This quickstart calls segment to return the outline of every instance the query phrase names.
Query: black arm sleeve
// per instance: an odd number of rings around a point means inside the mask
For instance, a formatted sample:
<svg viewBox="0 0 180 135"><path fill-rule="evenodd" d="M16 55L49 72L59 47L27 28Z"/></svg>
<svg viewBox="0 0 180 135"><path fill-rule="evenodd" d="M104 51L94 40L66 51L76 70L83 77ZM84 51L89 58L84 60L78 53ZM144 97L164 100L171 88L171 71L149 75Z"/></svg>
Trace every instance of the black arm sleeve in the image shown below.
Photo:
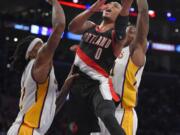
<svg viewBox="0 0 180 135"><path fill-rule="evenodd" d="M115 23L115 36L117 41L122 40L124 37L126 33L126 28L128 24L129 18L129 16L118 16Z"/></svg>

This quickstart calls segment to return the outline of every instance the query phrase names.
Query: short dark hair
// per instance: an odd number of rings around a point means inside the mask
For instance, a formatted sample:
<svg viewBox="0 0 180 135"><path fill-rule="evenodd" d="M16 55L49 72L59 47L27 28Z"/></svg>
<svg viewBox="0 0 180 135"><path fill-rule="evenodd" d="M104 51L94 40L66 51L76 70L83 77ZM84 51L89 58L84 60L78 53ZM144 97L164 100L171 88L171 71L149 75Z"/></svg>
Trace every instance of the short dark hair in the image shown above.
<svg viewBox="0 0 180 135"><path fill-rule="evenodd" d="M30 44L36 37L31 35L32 36L29 36L19 42L17 46L13 56L12 58L13 60L11 64L11 69L16 71L17 72L22 73L24 70L29 61L30 60L26 60L25 58L26 52Z"/></svg>

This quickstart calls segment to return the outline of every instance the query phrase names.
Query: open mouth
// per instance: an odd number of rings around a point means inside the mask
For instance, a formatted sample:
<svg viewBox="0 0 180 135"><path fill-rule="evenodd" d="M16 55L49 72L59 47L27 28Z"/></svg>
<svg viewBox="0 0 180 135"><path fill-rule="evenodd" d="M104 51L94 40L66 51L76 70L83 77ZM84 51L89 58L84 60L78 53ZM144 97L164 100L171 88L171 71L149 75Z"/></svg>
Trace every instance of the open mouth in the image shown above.
<svg viewBox="0 0 180 135"><path fill-rule="evenodd" d="M111 9L107 9L106 12L111 13L113 11Z"/></svg>
<svg viewBox="0 0 180 135"><path fill-rule="evenodd" d="M135 27L134 29L133 27L130 31L131 33L135 33L136 31Z"/></svg>

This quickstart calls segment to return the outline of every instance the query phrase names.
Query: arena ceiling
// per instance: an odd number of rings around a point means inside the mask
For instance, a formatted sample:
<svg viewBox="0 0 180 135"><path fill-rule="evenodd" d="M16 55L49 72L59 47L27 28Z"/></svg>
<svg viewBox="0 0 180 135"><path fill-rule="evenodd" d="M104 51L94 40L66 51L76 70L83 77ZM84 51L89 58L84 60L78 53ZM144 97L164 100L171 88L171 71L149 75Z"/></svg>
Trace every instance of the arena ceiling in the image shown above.
<svg viewBox="0 0 180 135"><path fill-rule="evenodd" d="M12 0L1 0L0 3L0 12L3 13L11 13L24 10L25 9L32 7L38 7L43 3L44 3L45 0L25 0L27 1L23 0L13 0L13 3ZM169 10L175 12L180 12L180 0L150 0L148 1L150 6L153 10L159 11L164 10L166 10L164 11ZM87 2L91 4L96 0L79 0L79 3L86 4ZM67 1L73 1L71 0L64 0ZM112 0L107 0L110 1Z"/></svg>
<svg viewBox="0 0 180 135"><path fill-rule="evenodd" d="M149 9L155 11L156 16L155 18L151 18L150 23L150 34L151 39L159 41L159 40L165 42L180 43L180 0L148 0L149 5ZM4 24L2 23L1 22L5 21L14 22L18 22L26 24L36 24L44 26L51 26L51 18L50 20L51 12L51 6L48 5L45 1L46 0L12 0L0 0L0 18L2 17L2 19L0 19L0 23L0 24ZM66 15L67 23L71 21L73 17L82 11L83 10L79 9L75 10L74 8L69 8L71 7L64 6L64 8ZM78 4L90 5L96 1L97 0L78 0ZM132 17L130 21L132 22L136 22L136 17ZM167 15L168 13L172 14L172 17L168 18ZM74 0L62 0L61 1L71 2ZM98 14L94 19L94 20L98 20ZM136 10L137 13L137 9L135 4L133 4L133 8L134 6ZM115 0L106 0L109 2ZM37 11L39 10L40 12Z"/></svg>
<svg viewBox="0 0 180 135"><path fill-rule="evenodd" d="M41 0L12 0L14 1L10 0L1 0L0 3L0 13L6 14L7 13L12 13L21 11L27 9L31 7L35 7L39 6L39 3L43 1Z"/></svg>

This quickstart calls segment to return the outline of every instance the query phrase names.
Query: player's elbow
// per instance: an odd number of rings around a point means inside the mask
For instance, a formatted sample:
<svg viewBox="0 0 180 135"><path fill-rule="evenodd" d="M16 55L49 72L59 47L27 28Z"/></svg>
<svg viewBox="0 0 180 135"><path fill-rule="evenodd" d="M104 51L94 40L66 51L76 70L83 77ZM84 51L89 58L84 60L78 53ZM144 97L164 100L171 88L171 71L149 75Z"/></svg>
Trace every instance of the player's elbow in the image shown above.
<svg viewBox="0 0 180 135"><path fill-rule="evenodd" d="M140 33L142 34L137 34L136 38L135 39L133 44L135 44L137 46L143 46L147 44L147 34L145 33ZM147 31L147 33L148 33L148 32Z"/></svg>
<svg viewBox="0 0 180 135"><path fill-rule="evenodd" d="M57 29L63 29L64 31L66 24L66 22L65 17L61 17L60 19L60 17L56 19L53 21L53 27Z"/></svg>
<svg viewBox="0 0 180 135"><path fill-rule="evenodd" d="M75 22L73 21L71 22L70 22L68 26L68 30L73 33L77 33L78 28L77 30L78 27L77 27Z"/></svg>
<svg viewBox="0 0 180 135"><path fill-rule="evenodd" d="M143 57L142 58L135 61L134 59L134 61L132 60L135 65L140 68L144 66L145 64L145 56Z"/></svg>

